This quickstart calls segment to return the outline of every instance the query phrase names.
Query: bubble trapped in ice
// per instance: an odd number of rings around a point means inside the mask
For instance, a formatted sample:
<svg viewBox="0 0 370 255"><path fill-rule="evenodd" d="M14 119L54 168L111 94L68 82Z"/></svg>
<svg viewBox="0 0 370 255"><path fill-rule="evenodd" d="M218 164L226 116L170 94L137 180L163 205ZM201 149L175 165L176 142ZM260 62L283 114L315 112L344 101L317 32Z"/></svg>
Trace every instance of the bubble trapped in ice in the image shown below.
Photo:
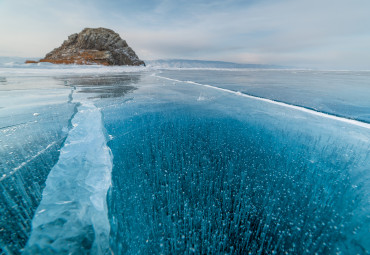
<svg viewBox="0 0 370 255"><path fill-rule="evenodd" d="M271 70L247 70L163 69L159 75L156 68L88 67L13 64L0 70L0 131L1 199L0 236L1 252L18 254L26 246L25 253L105 253L108 249L118 254L149 253L181 254L185 253L272 254L288 253L365 254L369 251L368 215L369 207L367 203L370 136L368 127L369 107L367 97L368 73L332 72L311 73L307 71ZM106 188L112 175L112 186L105 197ZM350 92L344 82L352 80ZM321 91L324 83L328 91ZM336 90L330 88L336 82Z"/></svg>

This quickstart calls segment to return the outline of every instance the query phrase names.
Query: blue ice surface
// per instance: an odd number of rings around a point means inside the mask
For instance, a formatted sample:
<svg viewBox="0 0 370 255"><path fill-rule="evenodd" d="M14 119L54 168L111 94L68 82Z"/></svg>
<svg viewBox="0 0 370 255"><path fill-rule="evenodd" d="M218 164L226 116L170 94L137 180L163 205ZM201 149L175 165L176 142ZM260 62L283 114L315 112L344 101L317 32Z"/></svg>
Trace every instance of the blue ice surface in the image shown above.
<svg viewBox="0 0 370 255"><path fill-rule="evenodd" d="M356 105L353 97L363 98L369 87L358 85L355 92L344 85L346 80L352 84L366 83L366 74L329 72L326 76L307 71L302 74L290 73L285 70L166 70L92 67L36 66L0 68L0 110L1 126L0 157L4 176L1 180L0 207L0 252L7 254L19 254L28 241L24 254L48 254L89 253L104 254L111 251L116 254L209 254L315 254L368 254L370 249L369 194L370 132L364 117L368 116L370 108L363 114L357 111L339 112L349 103ZM325 112L356 119L361 122L342 121L300 110L202 86L206 84L244 92L253 87L250 76L255 76L259 84L270 84L275 87L260 96L317 110L317 100L323 102L331 98L345 98L341 101L333 100L336 112ZM107 172L107 144L112 153L111 186L102 207L100 202L110 178L92 178ZM329 85L325 94L317 92L336 79L342 83L333 91ZM288 99L292 94L301 101L306 96L306 104L296 104ZM268 96L274 90L279 98ZM111 229L109 239L105 237L107 229ZM200 85L180 81L197 81ZM295 80L302 90L293 86ZM360 99L357 106L364 107ZM105 218L109 223L101 225Z"/></svg>
<svg viewBox="0 0 370 255"><path fill-rule="evenodd" d="M41 199L42 190L51 167L57 162L59 155L58 151L66 138L70 118L74 112L74 105L69 102L69 97L71 90L57 85L57 83L49 78L31 77L17 77L9 75L0 79L0 210L0 242L3 252L10 255L26 244L31 228L31 222L34 211Z"/></svg>
<svg viewBox="0 0 370 255"><path fill-rule="evenodd" d="M225 253L230 254L280 254L286 252L293 254L317 254L351 253L366 254L369 245L368 190L369 147L369 130L290 109L213 90L195 85L146 77L141 80L142 85L125 103L115 100L101 103L107 131L114 138L108 143L113 153L112 188L108 201L111 223L111 249L118 254L160 254L180 254L184 253L211 254Z"/></svg>

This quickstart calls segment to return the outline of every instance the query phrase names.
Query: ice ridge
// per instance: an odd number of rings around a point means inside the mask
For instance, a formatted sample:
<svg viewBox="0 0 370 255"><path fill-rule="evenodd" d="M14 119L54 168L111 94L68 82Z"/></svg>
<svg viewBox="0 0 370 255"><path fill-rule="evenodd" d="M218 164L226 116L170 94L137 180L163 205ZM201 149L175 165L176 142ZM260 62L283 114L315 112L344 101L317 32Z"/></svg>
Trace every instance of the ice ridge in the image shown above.
<svg viewBox="0 0 370 255"><path fill-rule="evenodd" d="M370 124L368 123L352 119L350 119L322 112L300 106L294 105L265 98L256 96L249 95L238 91L234 91L229 89L221 88L216 86L205 84L198 83L193 81L184 81L170 78L161 76L154 74L154 76L159 78L177 82L186 83L205 87L210 88L229 93L244 97L261 101L293 109L310 114L338 121L347 123L353 125L368 129L370 129Z"/></svg>
<svg viewBox="0 0 370 255"><path fill-rule="evenodd" d="M108 212L106 199L107 191L111 184L112 154L106 144L107 142L103 129L101 111L92 102L84 101L79 104L77 112L71 122L72 126L64 145L61 150L59 159L56 165L52 168L46 181L46 186L43 192L41 202L38 207L32 222L32 232L25 249L24 254L107 254L109 250L109 237L110 227L108 219Z"/></svg>

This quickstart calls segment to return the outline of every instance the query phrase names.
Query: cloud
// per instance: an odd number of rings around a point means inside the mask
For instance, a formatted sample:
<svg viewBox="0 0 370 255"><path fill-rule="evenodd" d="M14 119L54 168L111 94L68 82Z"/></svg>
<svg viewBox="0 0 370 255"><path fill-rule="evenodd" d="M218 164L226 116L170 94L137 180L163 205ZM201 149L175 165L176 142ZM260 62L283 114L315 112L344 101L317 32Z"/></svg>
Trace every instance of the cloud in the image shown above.
<svg viewBox="0 0 370 255"><path fill-rule="evenodd" d="M262 0L258 1L232 0L187 0L172 1L166 0L108 1L92 0L88 4L83 0L71 1L40 0L28 1L22 0L18 1L3 0L0 4L0 22L5 25L0 27L0 33L7 36L0 41L0 55L42 56L53 48L60 45L69 34L80 31L84 27L108 27L120 33L143 59L166 58L190 58L234 61L246 63L265 63L328 68L368 68L370 59L368 28L370 24L369 10L370 2L366 0L354 0L350 2L346 0L303 0L299 1L287 0Z"/></svg>

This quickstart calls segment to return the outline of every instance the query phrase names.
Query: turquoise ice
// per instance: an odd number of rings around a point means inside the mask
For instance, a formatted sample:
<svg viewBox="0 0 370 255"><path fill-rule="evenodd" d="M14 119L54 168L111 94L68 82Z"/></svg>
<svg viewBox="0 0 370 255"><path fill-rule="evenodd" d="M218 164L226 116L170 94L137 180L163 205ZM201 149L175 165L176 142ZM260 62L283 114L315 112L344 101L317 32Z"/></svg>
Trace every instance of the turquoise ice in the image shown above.
<svg viewBox="0 0 370 255"><path fill-rule="evenodd" d="M369 72L325 72L294 70L176 69L112 67L90 67L13 64L0 68L0 179L0 238L1 252L8 254L102 254L277 254L368 254L370 249L369 188L370 148L369 100Z"/></svg>

